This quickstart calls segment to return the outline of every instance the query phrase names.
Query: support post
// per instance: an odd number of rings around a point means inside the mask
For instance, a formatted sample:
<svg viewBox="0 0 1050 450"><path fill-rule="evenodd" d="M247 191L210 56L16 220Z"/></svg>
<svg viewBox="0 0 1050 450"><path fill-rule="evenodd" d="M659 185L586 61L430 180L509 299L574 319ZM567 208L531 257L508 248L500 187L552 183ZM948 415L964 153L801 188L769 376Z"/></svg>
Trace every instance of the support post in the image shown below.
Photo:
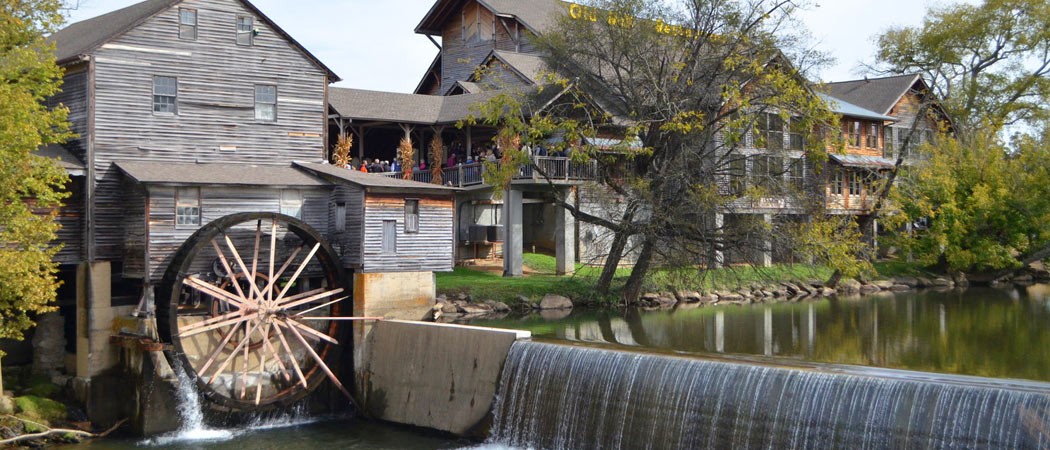
<svg viewBox="0 0 1050 450"><path fill-rule="evenodd" d="M556 275L572 275L575 271L575 218L568 209L555 205L555 236L556 258Z"/></svg>
<svg viewBox="0 0 1050 450"><path fill-rule="evenodd" d="M762 267L770 267L773 265L772 256L772 242L771 237L767 236L763 241L762 252ZM772 231L773 220L771 214L764 214L763 218L766 223L769 230Z"/></svg>
<svg viewBox="0 0 1050 450"><path fill-rule="evenodd" d="M504 191L503 208L503 220L504 234L503 257L504 277L521 277L523 273L523 204L522 191L510 187Z"/></svg>
<svg viewBox="0 0 1050 450"><path fill-rule="evenodd" d="M467 124L465 133L466 135L466 154L468 159L472 158L473 154L472 149L472 127Z"/></svg>
<svg viewBox="0 0 1050 450"><path fill-rule="evenodd" d="M716 213L714 219L715 235L718 237L712 247L712 251L713 257L711 263L712 269L721 269L725 264L724 252L717 247L723 244L723 240L722 238L723 234L722 230L724 226L724 214L720 213Z"/></svg>

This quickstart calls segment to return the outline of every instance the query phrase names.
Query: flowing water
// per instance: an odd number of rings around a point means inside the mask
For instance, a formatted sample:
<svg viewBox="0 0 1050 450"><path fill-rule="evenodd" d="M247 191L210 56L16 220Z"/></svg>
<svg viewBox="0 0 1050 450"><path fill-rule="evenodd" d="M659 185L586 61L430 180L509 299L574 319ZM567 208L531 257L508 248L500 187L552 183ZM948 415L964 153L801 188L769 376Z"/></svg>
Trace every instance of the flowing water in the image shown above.
<svg viewBox="0 0 1050 450"><path fill-rule="evenodd" d="M673 449L720 448L961 449L1044 448L1050 443L1042 433L1050 429L1050 395L1016 386L1005 387L976 380L891 377L702 360L534 342L515 342L503 371L499 399L494 409L493 442L550 449Z"/></svg>

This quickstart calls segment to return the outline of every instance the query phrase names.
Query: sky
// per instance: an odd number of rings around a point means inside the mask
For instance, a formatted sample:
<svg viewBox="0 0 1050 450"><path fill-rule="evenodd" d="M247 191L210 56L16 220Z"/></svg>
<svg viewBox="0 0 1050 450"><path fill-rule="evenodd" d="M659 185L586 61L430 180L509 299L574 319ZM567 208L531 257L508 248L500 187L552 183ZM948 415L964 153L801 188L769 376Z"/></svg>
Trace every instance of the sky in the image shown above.
<svg viewBox="0 0 1050 450"><path fill-rule="evenodd" d="M251 0L255 5L343 79L335 86L398 92L412 92L439 50L427 37L414 33L414 28L436 0ZM873 61L875 36L891 27L919 25L926 8L964 1L974 3L978 0L816 0L816 4L810 5L799 16L812 35L814 47L829 52L836 60L834 64L817 73L822 81L838 81L863 77L862 63ZM66 0L76 6L67 13L69 22L76 22L133 4L140 0Z"/></svg>

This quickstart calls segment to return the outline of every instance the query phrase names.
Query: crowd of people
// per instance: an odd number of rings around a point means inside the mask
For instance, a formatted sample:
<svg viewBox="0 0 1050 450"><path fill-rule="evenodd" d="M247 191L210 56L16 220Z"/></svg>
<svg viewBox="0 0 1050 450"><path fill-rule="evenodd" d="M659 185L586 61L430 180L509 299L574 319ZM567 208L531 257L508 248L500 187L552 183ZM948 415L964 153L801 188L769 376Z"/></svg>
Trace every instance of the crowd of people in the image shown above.
<svg viewBox="0 0 1050 450"><path fill-rule="evenodd" d="M447 158L442 162L441 167L452 167L477 164L484 161L495 162L502 158L502 153L497 146L483 146L479 148L476 155L468 155L461 145L454 144L450 150ZM368 173L385 173L402 172L404 169L396 159L391 161L377 159L366 159L353 158L350 163L348 169ZM557 151L549 153L545 147L541 145L533 148L527 146L523 148L530 157L535 156L568 156L565 151ZM421 160L410 169L414 172L431 168L426 162Z"/></svg>

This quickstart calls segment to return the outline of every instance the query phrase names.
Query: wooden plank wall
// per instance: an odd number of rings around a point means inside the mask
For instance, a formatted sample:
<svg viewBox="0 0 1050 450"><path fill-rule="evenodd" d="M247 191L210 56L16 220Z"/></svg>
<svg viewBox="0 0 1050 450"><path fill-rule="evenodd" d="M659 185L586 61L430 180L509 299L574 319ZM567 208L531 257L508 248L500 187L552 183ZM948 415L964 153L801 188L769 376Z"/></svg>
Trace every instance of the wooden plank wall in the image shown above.
<svg viewBox="0 0 1050 450"><path fill-rule="evenodd" d="M149 192L149 245L147 250L149 259L149 279L160 280L172 257L179 248L198 228L175 228L175 187L150 187ZM241 187L212 187L206 186L201 188L201 205L202 223L205 224L228 215L244 212L279 212L281 189ZM304 201L302 210L304 222L323 233L327 228L329 219L327 206L330 193L328 188L301 189Z"/></svg>
<svg viewBox="0 0 1050 450"><path fill-rule="evenodd" d="M363 271L368 273L387 272L452 271L453 267L454 202L451 196L419 196L366 194L364 208ZM418 198L420 202L419 233L405 234L405 214L404 207L406 198ZM384 254L382 248L383 220L396 220L396 254Z"/></svg>
<svg viewBox="0 0 1050 450"><path fill-rule="evenodd" d="M134 183L126 179L123 183L125 194L123 203L125 219L124 223L123 268L123 275L127 278L144 278L146 271L146 262L147 258L146 245L148 237L147 222L147 211L148 197L146 189L142 186Z"/></svg>
<svg viewBox="0 0 1050 450"><path fill-rule="evenodd" d="M362 251L363 246L364 208L364 190L356 186L340 185L333 190L329 202L329 213L328 234L334 246L338 246L337 250L341 255L344 265L348 267L355 267L363 264ZM344 232L338 232L335 227L336 204L341 202L345 204L345 228Z"/></svg>
<svg viewBox="0 0 1050 450"><path fill-rule="evenodd" d="M474 0L464 4L462 9L468 20L476 19L476 14L480 9L482 20L482 26L495 30L495 39L484 42L464 42L462 28L463 13L457 12L450 15L442 34L441 88L437 91L442 94L458 81L464 81L470 78L478 65L484 62L484 58L493 50L515 51L517 46L513 37L497 20L492 12ZM526 36L530 32L519 23L521 44L520 51L524 53L534 53L534 49ZM515 27L512 20L507 20L510 31L516 34Z"/></svg>
<svg viewBox="0 0 1050 450"><path fill-rule="evenodd" d="M65 67L65 73L60 93L48 99L47 103L48 107L65 106L69 111L68 119L72 131L77 134L76 138L71 139L62 146L82 162L86 162L87 142L90 130L88 128L88 78L87 64L81 64Z"/></svg>
<svg viewBox="0 0 1050 450"><path fill-rule="evenodd" d="M178 7L171 8L95 51L96 78L95 163L97 182L95 217L98 258L107 259L120 258L124 235L123 194L114 161L137 160L183 162L217 162L286 165L293 160L321 160L324 156L325 73L256 16L255 25L260 31L252 47L236 45L235 23L237 15L253 15L236 0L185 0L178 6L197 9L199 29L196 42L178 39ZM155 115L152 110L152 81L157 75L178 77L178 115ZM259 83L278 86L277 122L266 122L254 120L254 86Z"/></svg>
<svg viewBox="0 0 1050 450"><path fill-rule="evenodd" d="M55 257L55 261L61 264L74 264L83 261L84 227L83 222L84 200L84 189L85 177L79 176L70 178L70 182L66 186L66 190L72 195L64 200L64 204L59 210L58 215L55 220L61 227L56 234L55 244L63 244L62 248Z"/></svg>

